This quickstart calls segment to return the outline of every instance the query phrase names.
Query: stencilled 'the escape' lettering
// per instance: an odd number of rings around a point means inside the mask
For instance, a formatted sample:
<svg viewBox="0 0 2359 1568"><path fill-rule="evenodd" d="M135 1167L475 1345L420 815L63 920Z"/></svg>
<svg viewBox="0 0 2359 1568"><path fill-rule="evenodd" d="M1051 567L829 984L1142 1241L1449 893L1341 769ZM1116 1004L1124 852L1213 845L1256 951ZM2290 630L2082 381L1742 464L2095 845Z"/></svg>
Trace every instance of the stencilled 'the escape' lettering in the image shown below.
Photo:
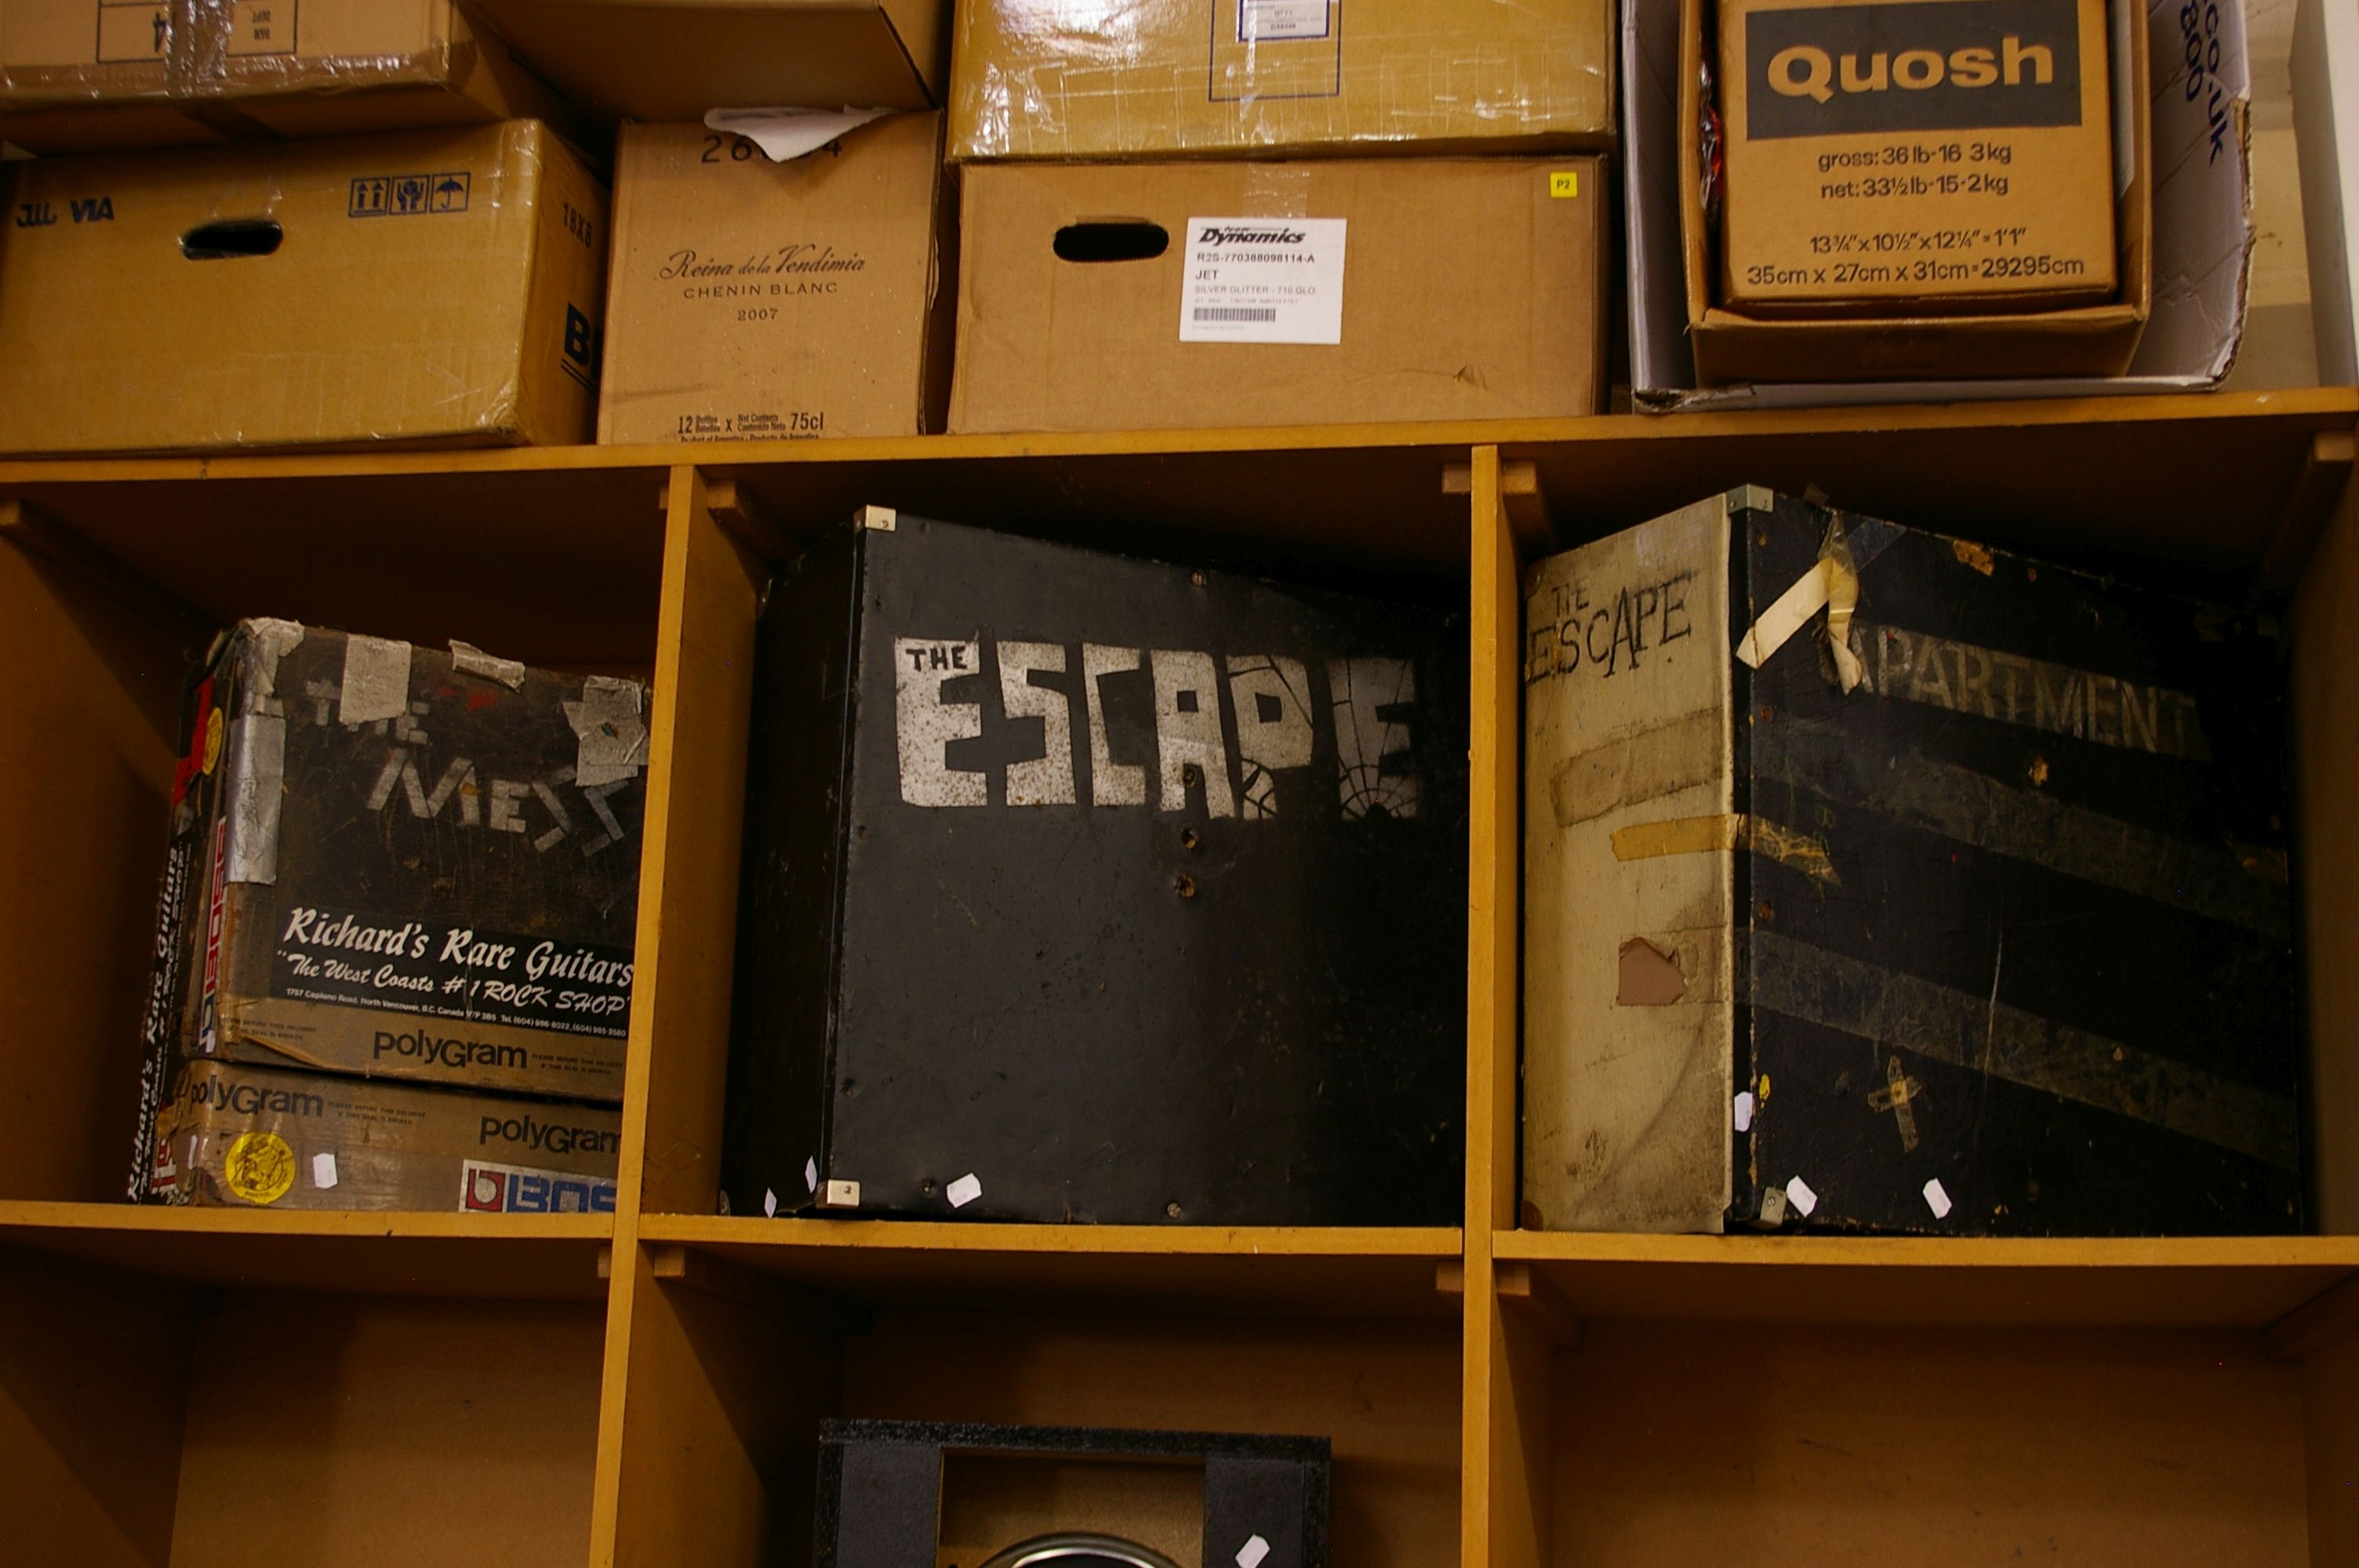
<svg viewBox="0 0 2359 1568"><path fill-rule="evenodd" d="M1694 625L1688 600L1698 570L1690 568L1595 594L1584 579L1556 585L1528 603L1524 678L1527 684L1586 669L1603 678L1640 667L1647 655L1693 634Z"/></svg>

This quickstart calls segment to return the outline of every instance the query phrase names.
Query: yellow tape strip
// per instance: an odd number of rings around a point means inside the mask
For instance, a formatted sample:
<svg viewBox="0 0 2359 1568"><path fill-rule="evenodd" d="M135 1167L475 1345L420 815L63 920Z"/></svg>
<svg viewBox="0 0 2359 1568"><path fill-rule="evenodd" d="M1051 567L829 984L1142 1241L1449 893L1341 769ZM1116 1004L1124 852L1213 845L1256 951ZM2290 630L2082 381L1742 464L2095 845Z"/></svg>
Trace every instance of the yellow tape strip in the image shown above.
<svg viewBox="0 0 2359 1568"><path fill-rule="evenodd" d="M1615 859L1625 861L1671 855L1723 851L1742 848L1832 885L1841 885L1824 840L1745 813L1661 820L1618 828L1611 838Z"/></svg>

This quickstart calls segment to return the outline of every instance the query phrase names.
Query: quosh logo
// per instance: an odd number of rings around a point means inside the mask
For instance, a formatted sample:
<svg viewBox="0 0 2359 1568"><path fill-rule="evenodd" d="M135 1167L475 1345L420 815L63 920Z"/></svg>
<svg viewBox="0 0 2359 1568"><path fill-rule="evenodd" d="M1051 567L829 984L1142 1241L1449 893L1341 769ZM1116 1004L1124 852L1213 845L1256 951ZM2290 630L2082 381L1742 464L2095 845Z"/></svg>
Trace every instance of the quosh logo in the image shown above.
<svg viewBox="0 0 2359 1568"><path fill-rule="evenodd" d="M1748 86L1745 133L1754 140L1859 133L2077 125L2082 121L2079 5L2075 0L1934 0L1930 3L1752 11L1744 21Z"/></svg>

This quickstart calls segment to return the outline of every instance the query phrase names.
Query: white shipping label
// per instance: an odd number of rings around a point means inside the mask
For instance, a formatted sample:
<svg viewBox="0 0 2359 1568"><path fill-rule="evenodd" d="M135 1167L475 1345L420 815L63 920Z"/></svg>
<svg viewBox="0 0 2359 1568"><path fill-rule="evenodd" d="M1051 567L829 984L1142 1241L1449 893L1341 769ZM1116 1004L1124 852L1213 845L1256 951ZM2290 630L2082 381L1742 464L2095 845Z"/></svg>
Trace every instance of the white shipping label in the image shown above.
<svg viewBox="0 0 2359 1568"><path fill-rule="evenodd" d="M1192 218L1189 220L1179 337L1182 342L1256 342L1334 345L1341 343L1346 219L1245 218Z"/></svg>
<svg viewBox="0 0 2359 1568"><path fill-rule="evenodd" d="M1329 35L1330 0L1239 0L1239 37L1241 42L1278 39L1321 38Z"/></svg>

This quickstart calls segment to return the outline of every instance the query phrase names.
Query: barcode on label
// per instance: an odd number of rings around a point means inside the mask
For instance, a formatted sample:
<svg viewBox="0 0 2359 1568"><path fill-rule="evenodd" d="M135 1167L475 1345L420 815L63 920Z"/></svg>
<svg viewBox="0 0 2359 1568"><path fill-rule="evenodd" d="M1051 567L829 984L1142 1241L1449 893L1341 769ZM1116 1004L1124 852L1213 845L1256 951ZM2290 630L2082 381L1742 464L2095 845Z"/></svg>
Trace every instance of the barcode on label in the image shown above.
<svg viewBox="0 0 2359 1568"><path fill-rule="evenodd" d="M1245 322L1275 322L1277 314L1275 308L1219 308L1195 307L1191 318L1200 322L1231 321Z"/></svg>

